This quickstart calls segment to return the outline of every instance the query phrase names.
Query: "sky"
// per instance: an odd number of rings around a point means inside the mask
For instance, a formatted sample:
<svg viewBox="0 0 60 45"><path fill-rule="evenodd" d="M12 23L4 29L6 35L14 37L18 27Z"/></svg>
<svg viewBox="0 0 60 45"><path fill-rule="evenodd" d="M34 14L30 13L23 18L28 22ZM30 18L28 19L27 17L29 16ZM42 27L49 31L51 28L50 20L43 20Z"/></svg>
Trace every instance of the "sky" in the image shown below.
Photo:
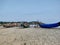
<svg viewBox="0 0 60 45"><path fill-rule="evenodd" d="M45 23L49 23L58 22L60 21L60 0L0 0L0 21L40 21Z"/></svg>

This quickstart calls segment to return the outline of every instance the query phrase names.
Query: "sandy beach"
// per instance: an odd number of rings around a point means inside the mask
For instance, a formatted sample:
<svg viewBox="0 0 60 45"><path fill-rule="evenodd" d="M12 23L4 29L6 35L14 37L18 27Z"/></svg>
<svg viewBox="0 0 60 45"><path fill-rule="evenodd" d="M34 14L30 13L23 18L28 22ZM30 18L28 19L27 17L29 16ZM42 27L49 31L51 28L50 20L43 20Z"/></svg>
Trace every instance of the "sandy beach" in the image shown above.
<svg viewBox="0 0 60 45"><path fill-rule="evenodd" d="M0 45L60 45L60 29L58 28L51 29L37 28L28 28L22 29L15 27L13 28L0 28Z"/></svg>

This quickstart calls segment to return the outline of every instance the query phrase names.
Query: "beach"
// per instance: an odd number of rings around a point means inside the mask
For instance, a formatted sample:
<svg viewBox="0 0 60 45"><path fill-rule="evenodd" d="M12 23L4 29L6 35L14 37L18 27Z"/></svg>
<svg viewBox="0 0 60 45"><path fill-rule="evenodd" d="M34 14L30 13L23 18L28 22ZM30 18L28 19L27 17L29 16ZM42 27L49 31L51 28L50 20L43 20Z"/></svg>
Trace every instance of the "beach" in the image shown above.
<svg viewBox="0 0 60 45"><path fill-rule="evenodd" d="M0 28L0 45L60 45L60 29L58 28L47 29L43 28L25 28L21 29L17 27L12 27L14 28Z"/></svg>

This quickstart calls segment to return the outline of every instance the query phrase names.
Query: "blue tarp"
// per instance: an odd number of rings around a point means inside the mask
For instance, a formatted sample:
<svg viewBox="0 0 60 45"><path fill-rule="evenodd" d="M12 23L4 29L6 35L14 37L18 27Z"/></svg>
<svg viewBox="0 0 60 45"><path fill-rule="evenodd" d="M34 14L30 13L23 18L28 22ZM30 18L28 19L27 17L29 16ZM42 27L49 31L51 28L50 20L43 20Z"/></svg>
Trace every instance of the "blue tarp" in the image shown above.
<svg viewBox="0 0 60 45"><path fill-rule="evenodd" d="M60 25L57 23L53 23L55 24L39 24L40 27L45 28L51 28L58 27Z"/></svg>

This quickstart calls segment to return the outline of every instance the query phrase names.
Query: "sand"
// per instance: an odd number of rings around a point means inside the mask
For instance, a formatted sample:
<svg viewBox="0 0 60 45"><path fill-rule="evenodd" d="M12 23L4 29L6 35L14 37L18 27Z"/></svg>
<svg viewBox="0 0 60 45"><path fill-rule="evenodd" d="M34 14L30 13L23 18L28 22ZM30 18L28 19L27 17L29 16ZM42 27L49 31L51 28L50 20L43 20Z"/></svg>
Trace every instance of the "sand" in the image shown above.
<svg viewBox="0 0 60 45"><path fill-rule="evenodd" d="M55 29L51 29L37 28L30 28L20 29L16 27L14 28L1 28L0 31L0 45L60 45L60 29L56 28Z"/></svg>

